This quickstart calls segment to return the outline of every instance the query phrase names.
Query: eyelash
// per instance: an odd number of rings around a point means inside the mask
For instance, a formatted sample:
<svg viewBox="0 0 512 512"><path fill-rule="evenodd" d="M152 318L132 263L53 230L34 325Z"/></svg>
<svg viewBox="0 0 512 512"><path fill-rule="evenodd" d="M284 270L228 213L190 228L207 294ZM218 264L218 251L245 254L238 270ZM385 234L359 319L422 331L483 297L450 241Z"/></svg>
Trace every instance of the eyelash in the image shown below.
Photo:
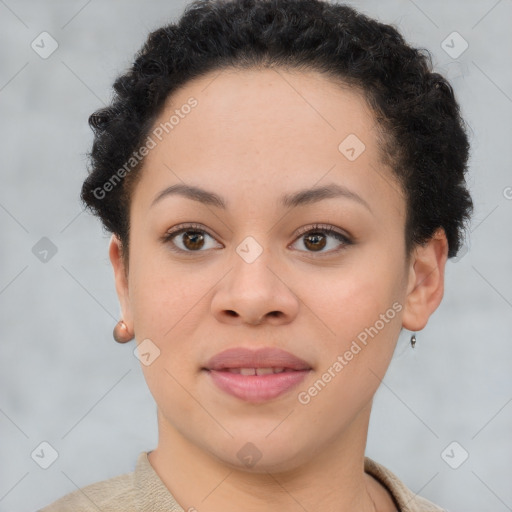
<svg viewBox="0 0 512 512"><path fill-rule="evenodd" d="M322 257L323 255L337 253L345 249L354 243L349 237L336 230L331 226L323 224L316 224L301 229L297 234L294 243L303 236L307 234L319 232L332 236L342 243L342 245L339 249L331 250L326 252L300 251L301 252L307 252L315 257ZM216 238L212 235L199 224L191 223L189 224L181 224L166 233L162 238L162 242L166 244L171 242L170 250L180 253L197 253L206 252L200 250L196 251L184 250L179 248L172 242L174 238L183 233L189 231L198 231L206 234L214 239Z"/></svg>

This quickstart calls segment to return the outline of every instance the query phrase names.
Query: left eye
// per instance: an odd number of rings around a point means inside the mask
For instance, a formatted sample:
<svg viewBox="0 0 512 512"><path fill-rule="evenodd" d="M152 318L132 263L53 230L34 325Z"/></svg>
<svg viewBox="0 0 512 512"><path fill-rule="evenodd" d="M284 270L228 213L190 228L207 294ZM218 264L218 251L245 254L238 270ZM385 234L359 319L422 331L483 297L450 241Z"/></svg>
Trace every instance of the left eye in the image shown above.
<svg viewBox="0 0 512 512"><path fill-rule="evenodd" d="M328 226L315 225L314 227L302 232L299 236L297 240L302 242L302 245L308 249L313 249L306 252L318 253L335 252L344 248L352 243L348 237ZM328 242L329 239L338 241L330 244ZM326 246L328 250L322 251Z"/></svg>

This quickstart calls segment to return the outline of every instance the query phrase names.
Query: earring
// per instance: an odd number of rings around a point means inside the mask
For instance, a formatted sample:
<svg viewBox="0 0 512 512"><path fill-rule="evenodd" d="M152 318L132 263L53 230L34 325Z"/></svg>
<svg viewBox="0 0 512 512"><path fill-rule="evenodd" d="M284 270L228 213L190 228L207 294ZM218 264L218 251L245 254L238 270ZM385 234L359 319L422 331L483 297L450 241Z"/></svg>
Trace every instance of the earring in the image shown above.
<svg viewBox="0 0 512 512"><path fill-rule="evenodd" d="M133 334L129 333L128 329L124 321L120 320L115 326L113 332L113 336L116 342L121 343L125 343L130 341L134 338Z"/></svg>
<svg viewBox="0 0 512 512"><path fill-rule="evenodd" d="M412 334L412 335L410 339L410 343L412 348L414 349L416 344L416 338L415 334Z"/></svg>

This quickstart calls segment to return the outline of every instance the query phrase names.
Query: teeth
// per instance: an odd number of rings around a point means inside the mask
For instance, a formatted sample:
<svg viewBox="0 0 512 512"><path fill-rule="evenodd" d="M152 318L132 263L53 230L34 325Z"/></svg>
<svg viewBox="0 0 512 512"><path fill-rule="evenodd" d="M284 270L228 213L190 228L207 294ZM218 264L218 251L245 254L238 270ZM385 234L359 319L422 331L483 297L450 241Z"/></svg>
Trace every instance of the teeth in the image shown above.
<svg viewBox="0 0 512 512"><path fill-rule="evenodd" d="M257 368L256 371L256 375L264 375L276 373L273 368Z"/></svg>
<svg viewBox="0 0 512 512"><path fill-rule="evenodd" d="M225 370L229 372L244 375L265 375L279 373L286 371L284 367L277 367L275 368L271 367L266 368L229 368ZM292 371L294 370L289 370Z"/></svg>

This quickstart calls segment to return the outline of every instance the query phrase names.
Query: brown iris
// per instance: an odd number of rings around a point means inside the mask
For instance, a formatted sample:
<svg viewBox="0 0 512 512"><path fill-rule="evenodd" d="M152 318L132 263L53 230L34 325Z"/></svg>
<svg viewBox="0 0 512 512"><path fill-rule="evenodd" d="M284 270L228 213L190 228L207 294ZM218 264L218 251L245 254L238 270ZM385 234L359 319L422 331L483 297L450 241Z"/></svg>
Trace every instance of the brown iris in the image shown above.
<svg viewBox="0 0 512 512"><path fill-rule="evenodd" d="M307 248L311 248L316 251L316 250L320 250L324 248L326 244L326 236L319 232L313 232L304 237L304 243ZM310 246L308 242L312 241L313 245ZM321 244L317 244L320 240Z"/></svg>
<svg viewBox="0 0 512 512"><path fill-rule="evenodd" d="M186 231L182 233L184 246L190 250L194 250L199 249L203 246L204 242L204 237L202 233L198 231L194 231L190 230L191 231ZM188 245L189 242L192 245Z"/></svg>

